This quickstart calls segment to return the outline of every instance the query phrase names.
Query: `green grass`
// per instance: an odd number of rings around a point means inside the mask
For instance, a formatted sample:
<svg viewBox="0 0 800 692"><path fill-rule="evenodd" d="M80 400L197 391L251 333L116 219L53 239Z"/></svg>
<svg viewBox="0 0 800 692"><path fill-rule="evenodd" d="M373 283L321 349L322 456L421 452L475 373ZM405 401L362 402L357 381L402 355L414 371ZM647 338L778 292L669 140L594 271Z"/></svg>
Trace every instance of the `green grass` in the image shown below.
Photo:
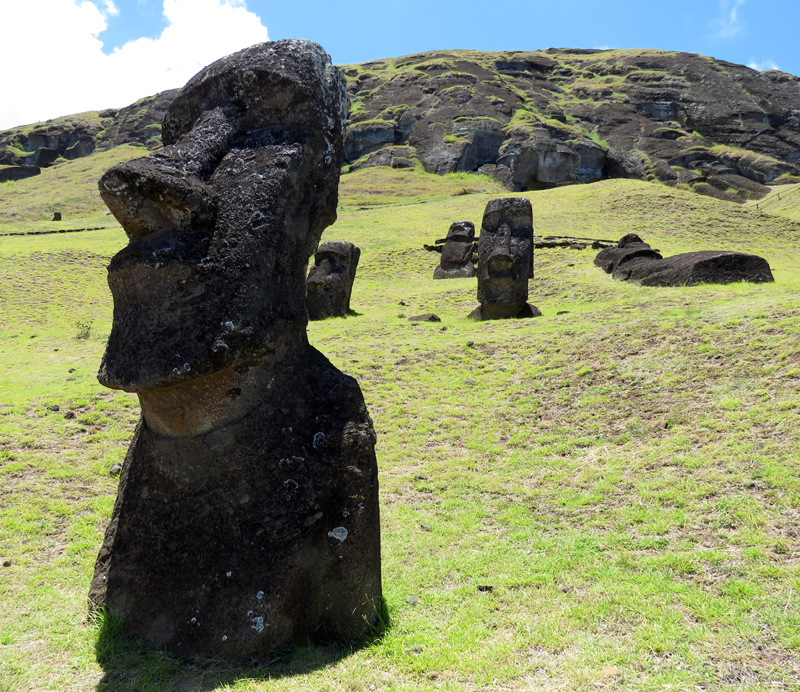
<svg viewBox="0 0 800 692"><path fill-rule="evenodd" d="M800 361L796 349L800 326L800 225L776 216L662 186L623 180L530 193L537 233L612 238L634 231L667 254L704 248L742 249L768 257L776 284L654 289L616 282L592 265L593 251L537 250L530 298L545 315L533 320L474 323L465 317L476 304L474 279L431 281L438 255L422 250L459 218L479 223L486 201L504 193L483 177L433 177L417 171L371 168L342 177L339 220L323 237L353 241L363 249L352 304L357 316L310 324L310 340L338 366L359 380L378 433L384 588L392 624L383 636L352 652L333 645L303 645L264 665L237 667L222 662L184 663L119 636L118 623L86 621L86 598L93 565L117 490L109 469L123 457L139 412L135 397L102 389L93 378L112 322L104 265L126 239L121 229L0 240L0 560L12 563L0 569L0 690L181 690L691 690L701 683L728 690L793 690L800 675ZM411 323L401 317L432 311L443 319L439 324ZM88 320L93 326L87 338L77 338Z"/></svg>
<svg viewBox="0 0 800 692"><path fill-rule="evenodd" d="M116 163L143 156L149 153L143 147L125 145L87 157L62 163L43 169L39 176L0 184L0 235L12 232L23 232L105 226L119 226L114 218L106 214L107 210L97 191L97 182L105 170ZM62 222L51 221L55 211L62 211Z"/></svg>
<svg viewBox="0 0 800 692"><path fill-rule="evenodd" d="M758 209L773 215L777 215L791 220L800 222L800 185L797 184L793 185L777 185L773 187L773 191L765 198L749 203Z"/></svg>

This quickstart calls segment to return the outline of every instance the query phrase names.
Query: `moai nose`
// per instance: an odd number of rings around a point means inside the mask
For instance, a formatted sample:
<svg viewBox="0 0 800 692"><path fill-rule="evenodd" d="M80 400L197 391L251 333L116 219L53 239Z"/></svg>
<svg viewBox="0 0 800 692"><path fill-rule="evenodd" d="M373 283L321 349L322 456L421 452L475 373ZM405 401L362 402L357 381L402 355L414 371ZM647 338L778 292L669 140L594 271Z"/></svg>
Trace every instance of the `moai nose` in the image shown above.
<svg viewBox="0 0 800 692"><path fill-rule="evenodd" d="M488 264L491 270L498 272L506 272L511 270L515 263L514 258L504 252L498 252L489 257Z"/></svg>

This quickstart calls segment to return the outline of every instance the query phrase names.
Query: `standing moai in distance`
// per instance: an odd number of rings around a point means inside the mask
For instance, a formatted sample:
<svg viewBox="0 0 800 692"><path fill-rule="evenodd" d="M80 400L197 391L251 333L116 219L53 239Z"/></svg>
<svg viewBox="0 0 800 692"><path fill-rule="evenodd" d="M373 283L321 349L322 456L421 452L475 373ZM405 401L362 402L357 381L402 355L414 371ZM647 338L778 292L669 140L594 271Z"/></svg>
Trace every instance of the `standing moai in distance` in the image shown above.
<svg viewBox="0 0 800 692"><path fill-rule="evenodd" d="M464 278L474 277L476 272L472 258L473 254L475 229L473 223L468 221L456 221L450 227L442 250L440 263L435 270L433 279Z"/></svg>
<svg viewBox="0 0 800 692"><path fill-rule="evenodd" d="M123 627L181 656L250 659L318 633L350 638L371 630L381 607L380 547L375 433L358 385L307 343L304 272L323 229L335 221L346 104L345 78L316 43L289 40L260 44L213 63L190 80L170 106L163 123L164 148L152 156L112 167L99 182L102 198L126 230L131 242L110 261L108 279L114 300L114 322L98 377L105 386L138 394L143 413L123 465L117 500L95 567L89 598L92 611L103 607L121 616Z"/></svg>
<svg viewBox="0 0 800 692"><path fill-rule="evenodd" d="M479 241L477 274L478 278L477 298L480 304L468 317L477 320L520 318L541 316L541 312L534 306L527 303L529 278L533 278L533 263L534 253L531 203L527 198L502 198L491 200L485 208Z"/></svg>
<svg viewBox="0 0 800 692"><path fill-rule="evenodd" d="M306 303L309 319L319 320L331 317L346 317L350 309L350 298L361 251L354 244L344 241L328 241L321 244L314 255L314 264L311 268L306 282L307 292Z"/></svg>

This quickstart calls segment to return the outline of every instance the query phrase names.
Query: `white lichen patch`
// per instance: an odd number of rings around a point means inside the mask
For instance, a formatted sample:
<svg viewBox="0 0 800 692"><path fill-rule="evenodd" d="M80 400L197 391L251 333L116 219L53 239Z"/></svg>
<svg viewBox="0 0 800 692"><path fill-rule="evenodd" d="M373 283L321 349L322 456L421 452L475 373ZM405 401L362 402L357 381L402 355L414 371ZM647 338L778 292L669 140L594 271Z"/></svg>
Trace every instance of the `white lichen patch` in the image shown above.
<svg viewBox="0 0 800 692"><path fill-rule="evenodd" d="M336 539L342 542L347 538L348 534L348 530L344 527L335 527L335 528L328 532L328 536Z"/></svg>
<svg viewBox="0 0 800 692"><path fill-rule="evenodd" d="M264 623L264 619L261 615L252 619L251 623L251 627L257 634L263 631L265 627Z"/></svg>

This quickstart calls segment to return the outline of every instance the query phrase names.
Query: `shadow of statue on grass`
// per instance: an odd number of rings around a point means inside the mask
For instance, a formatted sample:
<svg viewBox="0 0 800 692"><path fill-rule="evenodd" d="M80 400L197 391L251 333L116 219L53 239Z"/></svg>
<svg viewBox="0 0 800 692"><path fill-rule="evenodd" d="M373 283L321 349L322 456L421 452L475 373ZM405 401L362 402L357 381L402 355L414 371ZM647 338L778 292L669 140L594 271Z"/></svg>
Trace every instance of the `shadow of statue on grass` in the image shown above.
<svg viewBox="0 0 800 692"><path fill-rule="evenodd" d="M125 631L120 618L105 611L98 612L93 619L98 632L95 648L97 661L105 673L95 687L96 692L207 692L232 685L241 680L264 681L308 674L334 665L358 651L378 645L390 630L392 625L389 609L384 602L370 631L360 639L347 643L322 633L287 649L271 652L266 658L245 663L220 659L182 659Z"/></svg>

